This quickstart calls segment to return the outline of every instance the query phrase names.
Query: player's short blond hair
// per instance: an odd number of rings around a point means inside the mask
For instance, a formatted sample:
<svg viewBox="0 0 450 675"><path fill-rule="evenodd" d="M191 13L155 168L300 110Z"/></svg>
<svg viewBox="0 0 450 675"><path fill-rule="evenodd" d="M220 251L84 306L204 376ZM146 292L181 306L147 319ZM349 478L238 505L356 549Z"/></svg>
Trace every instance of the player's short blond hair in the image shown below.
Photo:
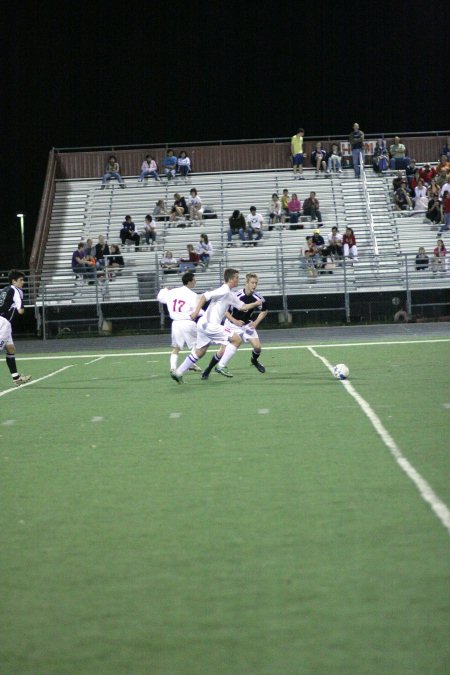
<svg viewBox="0 0 450 675"><path fill-rule="evenodd" d="M258 280L258 275L255 273L247 273L246 276L246 282L249 282L250 280L250 279L254 278Z"/></svg>

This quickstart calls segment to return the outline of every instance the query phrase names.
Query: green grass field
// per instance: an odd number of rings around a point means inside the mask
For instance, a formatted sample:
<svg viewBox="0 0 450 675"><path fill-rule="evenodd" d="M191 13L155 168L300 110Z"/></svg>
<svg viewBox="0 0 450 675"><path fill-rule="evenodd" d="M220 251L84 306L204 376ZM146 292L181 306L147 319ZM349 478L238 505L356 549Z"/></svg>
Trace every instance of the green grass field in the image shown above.
<svg viewBox="0 0 450 675"><path fill-rule="evenodd" d="M265 376L249 365L249 351L240 350L230 365L234 380L213 374L205 383L189 372L182 387L168 377L168 349L135 355L88 356L18 361L22 371L39 378L59 370L55 375L5 394L0 397L1 527L0 673L11 673L300 674L406 674L447 675L450 671L449 623L450 589L450 533L401 468L356 401L309 349L279 347L264 351ZM444 504L450 506L449 437L450 398L448 368L450 341L433 341L314 348L331 363L344 362L350 367L350 382L379 418L403 454ZM11 387L4 365L0 381L3 392Z"/></svg>

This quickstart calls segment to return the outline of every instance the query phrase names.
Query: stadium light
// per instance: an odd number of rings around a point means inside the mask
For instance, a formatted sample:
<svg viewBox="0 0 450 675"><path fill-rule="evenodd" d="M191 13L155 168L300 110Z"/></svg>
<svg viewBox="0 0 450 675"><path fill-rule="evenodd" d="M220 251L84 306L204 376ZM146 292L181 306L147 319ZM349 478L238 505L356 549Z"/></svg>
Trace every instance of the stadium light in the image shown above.
<svg viewBox="0 0 450 675"><path fill-rule="evenodd" d="M16 215L20 220L21 238L22 248L22 252L23 262L25 262L25 250L24 229L24 220L25 214L21 213L17 213Z"/></svg>

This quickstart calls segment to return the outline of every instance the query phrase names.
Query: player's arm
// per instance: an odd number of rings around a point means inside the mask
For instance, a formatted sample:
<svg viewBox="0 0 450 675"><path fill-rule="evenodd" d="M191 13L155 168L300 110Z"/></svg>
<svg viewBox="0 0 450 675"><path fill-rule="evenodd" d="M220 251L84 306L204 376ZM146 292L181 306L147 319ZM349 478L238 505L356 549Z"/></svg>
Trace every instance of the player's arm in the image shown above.
<svg viewBox="0 0 450 675"><path fill-rule="evenodd" d="M247 312L261 305L262 305L263 301L262 299L259 300L249 304L244 304L240 307L238 308L242 311Z"/></svg>
<svg viewBox="0 0 450 675"><path fill-rule="evenodd" d="M205 297L204 293L200 298L194 311L191 315L191 319L194 320L198 317L202 308L205 304L207 301L206 295Z"/></svg>
<svg viewBox="0 0 450 675"><path fill-rule="evenodd" d="M256 329L257 327L264 319L267 316L268 312L266 309L265 311L261 311L255 319L256 320L251 321L250 324L252 328Z"/></svg>
<svg viewBox="0 0 450 675"><path fill-rule="evenodd" d="M225 317L232 323L240 327L244 325L244 321L234 318L232 314L231 313L227 311L225 314Z"/></svg>

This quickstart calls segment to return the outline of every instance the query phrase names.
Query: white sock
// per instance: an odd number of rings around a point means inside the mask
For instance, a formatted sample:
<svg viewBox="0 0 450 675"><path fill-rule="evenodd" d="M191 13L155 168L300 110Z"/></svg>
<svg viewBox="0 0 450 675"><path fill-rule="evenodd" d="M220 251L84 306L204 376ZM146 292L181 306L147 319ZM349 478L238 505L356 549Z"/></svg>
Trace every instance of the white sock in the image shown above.
<svg viewBox="0 0 450 675"><path fill-rule="evenodd" d="M170 356L170 370L176 370L177 366L178 358L178 354L174 354L173 352Z"/></svg>
<svg viewBox="0 0 450 675"><path fill-rule="evenodd" d="M237 347L233 344L229 343L226 348L224 353L218 364L218 366L222 368L225 367L237 351Z"/></svg>
<svg viewBox="0 0 450 675"><path fill-rule="evenodd" d="M180 376L184 374L188 369L197 363L198 359L198 358L195 354L191 353L176 370L176 374Z"/></svg>

